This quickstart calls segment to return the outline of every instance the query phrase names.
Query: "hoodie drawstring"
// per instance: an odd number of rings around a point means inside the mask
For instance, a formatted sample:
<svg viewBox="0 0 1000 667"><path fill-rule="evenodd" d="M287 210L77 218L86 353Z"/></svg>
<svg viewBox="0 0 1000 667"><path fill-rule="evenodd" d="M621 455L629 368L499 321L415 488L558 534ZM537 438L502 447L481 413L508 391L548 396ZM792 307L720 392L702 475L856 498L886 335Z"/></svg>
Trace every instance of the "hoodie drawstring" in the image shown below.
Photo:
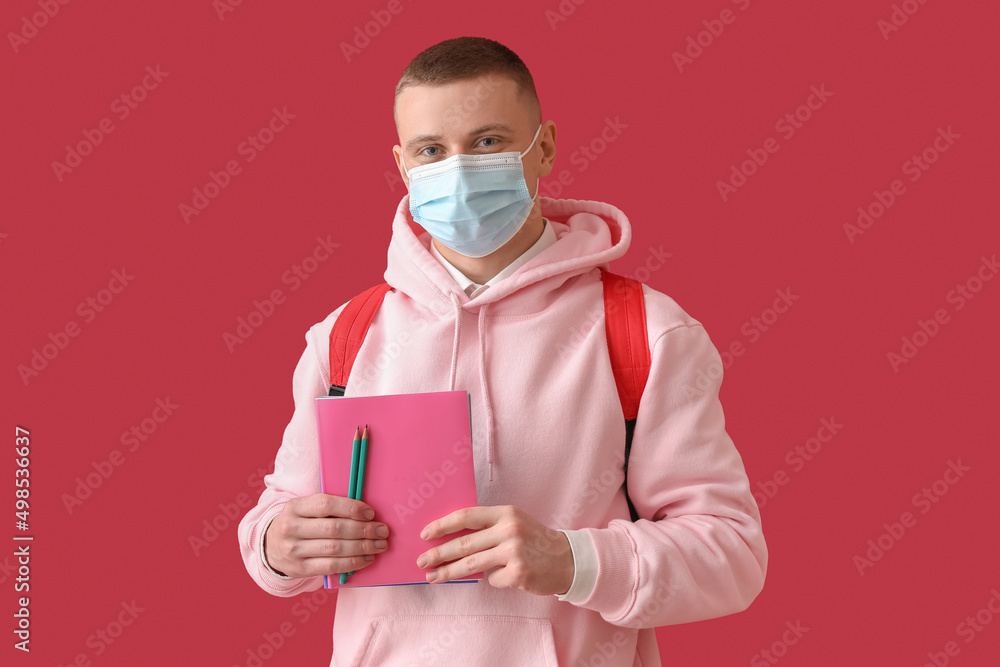
<svg viewBox="0 0 1000 667"><path fill-rule="evenodd" d="M485 372L485 317L487 308L490 304L486 303L479 309L478 328L480 353L479 358L479 369L480 385L487 422L487 459L489 466L489 480L493 480L493 467L495 450L494 427L494 420ZM462 314L461 307L456 293L450 292L450 298L455 311L455 331L450 371L449 390L453 391L455 387L457 368L458 349L460 337Z"/></svg>
<svg viewBox="0 0 1000 667"><path fill-rule="evenodd" d="M450 292L451 300L455 310L455 330L453 344L453 350L451 362L450 373L449 391L453 391L455 387L457 364L457 359L461 325L461 308L456 293Z"/></svg>
<svg viewBox="0 0 1000 667"><path fill-rule="evenodd" d="M490 304L486 303L479 310L479 344L480 348L479 371L481 388L487 421L487 454L489 466L489 478L492 482L493 476L494 448L494 424L492 408L486 381L485 368L485 317L487 308Z"/></svg>

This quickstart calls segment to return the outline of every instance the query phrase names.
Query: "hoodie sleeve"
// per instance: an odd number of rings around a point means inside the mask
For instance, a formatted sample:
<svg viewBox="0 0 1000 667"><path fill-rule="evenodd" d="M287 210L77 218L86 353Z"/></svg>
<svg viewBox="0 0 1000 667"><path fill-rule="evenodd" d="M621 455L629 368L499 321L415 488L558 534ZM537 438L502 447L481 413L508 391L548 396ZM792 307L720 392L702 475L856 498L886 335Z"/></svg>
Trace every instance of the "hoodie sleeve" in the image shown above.
<svg viewBox="0 0 1000 667"><path fill-rule="evenodd" d="M615 519L605 528L586 528L597 554L597 577L588 597L572 604L599 612L605 620L618 626L641 628L677 624L718 617L745 610L760 592L766 575L767 553L759 514L740 455L724 428L724 417L719 395L723 365L705 329L694 320L664 331L651 346L651 369L638 412L628 467L628 491L641 518L635 522Z"/></svg>
<svg viewBox="0 0 1000 667"><path fill-rule="evenodd" d="M310 328L305 337L307 345L295 368L292 381L294 412L286 428L275 459L274 472L264 477L265 487L257 503L242 519L238 528L238 539L243 560L249 574L264 591L279 597L290 597L301 593L315 590L323 586L323 577L287 578L276 576L263 560L261 550L264 532L272 519L279 514L289 499L319 493L319 459L315 404L315 398L329 394L328 338L333 322L344 306L340 306L327 320Z"/></svg>

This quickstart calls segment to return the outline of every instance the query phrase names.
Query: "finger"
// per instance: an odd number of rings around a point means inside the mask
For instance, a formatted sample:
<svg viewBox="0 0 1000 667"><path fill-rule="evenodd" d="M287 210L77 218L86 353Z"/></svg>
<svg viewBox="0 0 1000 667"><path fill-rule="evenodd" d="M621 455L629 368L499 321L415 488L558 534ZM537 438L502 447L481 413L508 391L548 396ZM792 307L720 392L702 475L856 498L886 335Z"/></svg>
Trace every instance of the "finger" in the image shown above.
<svg viewBox="0 0 1000 667"><path fill-rule="evenodd" d="M471 554L455 562L446 564L426 572L426 578L429 583L442 583L447 581L459 579L482 572L488 569L505 565L500 549L495 548Z"/></svg>
<svg viewBox="0 0 1000 667"><path fill-rule="evenodd" d="M371 539L388 538L388 528L384 523L373 521L358 521L353 519L305 517L306 518L294 518L288 522L287 533L288 538L307 539L336 539L355 540L367 538Z"/></svg>
<svg viewBox="0 0 1000 667"><path fill-rule="evenodd" d="M346 558L325 558L319 557L306 559L300 562L301 573L293 576L303 577L323 575L335 575L340 573L360 570L372 564L375 559L375 555L368 555Z"/></svg>
<svg viewBox="0 0 1000 667"><path fill-rule="evenodd" d="M349 540L337 539L310 539L296 541L290 549L289 556L296 559L305 560L313 558L337 558L344 559L357 556L372 555L384 552L387 548L387 540L381 539L372 540L368 539Z"/></svg>
<svg viewBox="0 0 1000 667"><path fill-rule="evenodd" d="M339 517L352 518L359 521L370 520L374 518L374 510L364 502L340 496L320 493L289 501L289 504L293 504L292 510L296 515L304 517Z"/></svg>
<svg viewBox="0 0 1000 667"><path fill-rule="evenodd" d="M428 524L420 533L421 538L427 540L435 539L466 528L474 530L479 530L487 528L495 524L502 517L502 508L495 506L477 506L459 509L447 515Z"/></svg>
<svg viewBox="0 0 1000 667"><path fill-rule="evenodd" d="M417 562L418 567L427 568L433 568L439 565L460 559L475 553L485 551L499 545L501 540L499 533L491 527L454 538L425 552L418 557Z"/></svg>

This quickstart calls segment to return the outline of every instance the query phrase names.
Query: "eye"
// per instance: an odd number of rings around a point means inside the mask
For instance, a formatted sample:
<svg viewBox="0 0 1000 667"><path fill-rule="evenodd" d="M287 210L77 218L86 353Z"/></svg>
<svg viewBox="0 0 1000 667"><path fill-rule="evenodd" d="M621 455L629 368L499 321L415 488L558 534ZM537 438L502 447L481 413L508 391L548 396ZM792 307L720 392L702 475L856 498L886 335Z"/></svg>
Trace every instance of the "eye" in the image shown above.
<svg viewBox="0 0 1000 667"><path fill-rule="evenodd" d="M438 148L435 146L428 146L418 152L418 154L427 156L432 157L437 155ZM435 151L433 152L427 152L425 151Z"/></svg>
<svg viewBox="0 0 1000 667"><path fill-rule="evenodd" d="M483 143L484 147L489 147L496 146L499 140L495 137L484 137L481 142L491 141L492 143L488 144L484 144Z"/></svg>

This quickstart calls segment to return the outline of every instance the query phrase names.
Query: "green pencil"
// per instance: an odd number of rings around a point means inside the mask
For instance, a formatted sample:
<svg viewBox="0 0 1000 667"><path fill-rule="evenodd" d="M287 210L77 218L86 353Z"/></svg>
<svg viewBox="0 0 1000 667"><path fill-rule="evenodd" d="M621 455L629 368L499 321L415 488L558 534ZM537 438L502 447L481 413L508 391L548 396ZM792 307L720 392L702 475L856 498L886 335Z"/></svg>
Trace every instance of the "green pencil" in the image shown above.
<svg viewBox="0 0 1000 667"><path fill-rule="evenodd" d="M357 480L360 452L361 446L360 427L356 427L356 432L353 440L351 465L348 497L352 499L356 498ZM353 574L353 571L348 573L341 572L340 577L340 585L346 584L346 578L348 574Z"/></svg>
<svg viewBox="0 0 1000 667"><path fill-rule="evenodd" d="M369 443L369 434L368 425L366 424L364 431L361 437L360 453L357 478L356 493L355 499L362 500L363 496L363 489L367 455Z"/></svg>
<svg viewBox="0 0 1000 667"><path fill-rule="evenodd" d="M368 427L367 424L361 437L359 460L357 471L354 499L358 500L362 500L368 445ZM355 574L352 570L349 574Z"/></svg>

